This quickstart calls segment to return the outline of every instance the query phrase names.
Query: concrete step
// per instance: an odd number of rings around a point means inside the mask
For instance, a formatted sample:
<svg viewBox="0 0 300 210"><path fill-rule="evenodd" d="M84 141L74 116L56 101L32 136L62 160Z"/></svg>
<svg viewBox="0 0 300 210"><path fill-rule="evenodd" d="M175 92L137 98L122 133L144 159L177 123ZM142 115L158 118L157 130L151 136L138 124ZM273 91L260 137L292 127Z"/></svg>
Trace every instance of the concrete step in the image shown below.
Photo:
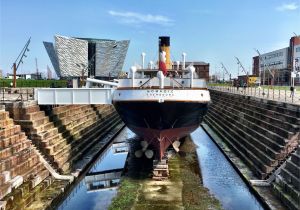
<svg viewBox="0 0 300 210"><path fill-rule="evenodd" d="M82 153L87 144L92 143L89 141L94 141L98 139L104 134L103 131L105 131L108 127L113 125L115 120L118 116L114 116L114 118L110 118L110 122L103 122L103 124L99 124L99 126L94 128L94 129L89 131L89 132L82 136L82 138L75 141L72 141L70 145L71 145L72 150L68 150L64 149L62 151L64 152L57 152L58 155L55 158L57 161L58 166L61 168L69 168L64 166L64 164L68 161L72 166L72 161L76 159L78 156L82 155Z"/></svg>
<svg viewBox="0 0 300 210"><path fill-rule="evenodd" d="M295 176L285 168L283 168L280 173L280 174L287 183L293 186L299 191L300 191L300 177L297 177Z"/></svg>
<svg viewBox="0 0 300 210"><path fill-rule="evenodd" d="M24 116L24 120L32 120L39 119L45 116L45 115L44 111L36 111L38 112L33 112L25 114Z"/></svg>
<svg viewBox="0 0 300 210"><path fill-rule="evenodd" d="M251 104L251 100L247 99L247 101L241 100L241 98L236 98L238 99L233 100L221 94L213 95L215 94L211 93L212 100L214 100L214 98L223 98L221 99L226 100L230 103L233 103L241 107L246 107L250 109L254 110L263 114L277 119L282 121L286 121L291 123L293 124L300 125L300 118L295 116L296 115L290 115L274 111L275 110L270 110L262 106L259 105L261 104L255 105Z"/></svg>
<svg viewBox="0 0 300 210"><path fill-rule="evenodd" d="M294 164L299 165L300 161L300 155L298 153L294 153L293 155L292 153L291 160Z"/></svg>
<svg viewBox="0 0 300 210"><path fill-rule="evenodd" d="M222 136L222 138L229 147L237 154L238 154L241 159L250 167L253 172L259 179L263 179L267 177L268 174L262 171L255 162L253 162L252 158L250 158L248 154L243 152L240 148L241 147L237 147L234 141L232 140L233 138L228 132L223 129L223 127L216 123L214 118L211 116L206 115L205 120L205 121L218 135Z"/></svg>
<svg viewBox="0 0 300 210"><path fill-rule="evenodd" d="M269 100L258 98L248 96L244 96L228 93L223 93L216 91L211 91L213 92L217 92L218 95L221 96L225 97L232 100L243 102L269 110L271 110L275 111L279 113L283 113L283 114L295 116L299 118L300 116L300 111L299 106L292 105L288 105L288 104L282 102Z"/></svg>
<svg viewBox="0 0 300 210"><path fill-rule="evenodd" d="M240 123L245 123L253 129L260 133L263 133L265 137L266 136L271 139L275 142L281 145L284 145L290 140L285 138L284 137L277 134L263 127L262 127L251 121L249 121L247 115L246 118L244 113L240 113L237 111L229 107L217 104L216 103L216 107L220 108L219 107L223 108L223 110L226 110L231 113L236 113L235 118L236 120L242 122ZM291 135L291 137L292 139L294 135Z"/></svg>
<svg viewBox="0 0 300 210"><path fill-rule="evenodd" d="M252 141L254 140L250 135L236 127L236 125L232 124L228 124L228 118L227 120L222 117L219 115L210 113L210 115L212 115L216 118L217 118L219 123L226 128L231 135L236 141L235 141L238 145L236 146L243 145L243 147L247 148L247 152L250 151L254 154L255 154L256 158L263 162L262 166L262 168L267 168L263 165L266 165L274 168L278 165L278 161L272 158L256 147L257 141Z"/></svg>
<svg viewBox="0 0 300 210"><path fill-rule="evenodd" d="M21 126L19 125L12 125L14 126L7 127L3 129L0 129L0 137L2 138L6 138L18 133L21 131Z"/></svg>
<svg viewBox="0 0 300 210"><path fill-rule="evenodd" d="M26 133L20 132L15 134L14 134L8 137L1 139L0 137L0 150L7 148L15 144L19 143L23 141L27 138L25 134Z"/></svg>
<svg viewBox="0 0 300 210"><path fill-rule="evenodd" d="M246 110L242 107L236 106L233 104L226 101L220 100L215 100L215 102L217 101L218 106L229 107L236 113L243 113L243 117L250 121L267 129L275 133L276 133L284 138L292 138L293 135L295 135L295 133L288 131L294 127L294 130L299 130L300 132L300 126L293 125L289 124L289 130L284 129L281 123L280 127L270 123L266 122L265 119L260 119L248 114ZM262 115L265 116L267 115Z"/></svg>
<svg viewBox="0 0 300 210"><path fill-rule="evenodd" d="M258 130L252 129L249 125L248 127L248 122L237 123L238 121L239 116L234 115L229 113L229 112L222 110L222 112L224 112L228 115L226 115L232 124L237 124L237 126L241 128L245 132L252 135L252 141L256 143L258 146L258 147L262 149L262 151L269 152L270 156L272 156L274 158L279 159L285 157L280 154L280 151L284 149L284 147L281 142L281 144L280 144L257 131ZM222 114L221 112L213 107L212 106L213 111ZM234 118L231 117L234 116Z"/></svg>
<svg viewBox="0 0 300 210"><path fill-rule="evenodd" d="M4 128L14 125L14 123L12 119L8 118L4 120L0 120L0 128Z"/></svg>
<svg viewBox="0 0 300 210"><path fill-rule="evenodd" d="M286 170L287 170L293 175L296 177L300 177L300 162L298 162L298 165L297 165L291 161L287 161L286 164L286 168L285 166Z"/></svg>
<svg viewBox="0 0 300 210"><path fill-rule="evenodd" d="M273 190L277 197L279 197L282 202L283 202L285 206L289 207L289 209L294 210L299 210L300 205L299 200L299 198L295 200L291 199L293 198L287 194L284 189L287 185L283 182L279 183L274 183L273 186Z"/></svg>

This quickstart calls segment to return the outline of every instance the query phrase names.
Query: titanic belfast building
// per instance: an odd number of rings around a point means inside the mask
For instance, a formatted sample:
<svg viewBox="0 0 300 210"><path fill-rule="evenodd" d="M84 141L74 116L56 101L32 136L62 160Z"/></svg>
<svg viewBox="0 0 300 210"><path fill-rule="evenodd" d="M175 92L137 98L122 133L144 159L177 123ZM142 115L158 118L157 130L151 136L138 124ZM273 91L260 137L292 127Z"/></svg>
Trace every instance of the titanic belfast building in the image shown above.
<svg viewBox="0 0 300 210"><path fill-rule="evenodd" d="M70 37L54 35L55 43L49 42L43 42L57 76L61 78L71 78L85 76L92 76L96 78L110 78L117 77L119 73L122 69L129 45L129 40L115 41L116 40Z"/></svg>

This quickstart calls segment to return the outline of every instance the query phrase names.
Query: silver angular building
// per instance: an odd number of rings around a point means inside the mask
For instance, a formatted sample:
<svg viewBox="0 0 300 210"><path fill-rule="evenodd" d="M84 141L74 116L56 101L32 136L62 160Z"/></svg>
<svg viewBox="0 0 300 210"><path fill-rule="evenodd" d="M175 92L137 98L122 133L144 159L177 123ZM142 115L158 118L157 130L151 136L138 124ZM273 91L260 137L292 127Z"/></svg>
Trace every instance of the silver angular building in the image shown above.
<svg viewBox="0 0 300 210"><path fill-rule="evenodd" d="M86 76L94 76L99 78L116 77L123 67L129 44L129 40L125 40L119 41L103 39L81 38L68 37L56 35L54 35L55 43L47 42L43 42L56 74L60 77L79 77L83 75Z"/></svg>

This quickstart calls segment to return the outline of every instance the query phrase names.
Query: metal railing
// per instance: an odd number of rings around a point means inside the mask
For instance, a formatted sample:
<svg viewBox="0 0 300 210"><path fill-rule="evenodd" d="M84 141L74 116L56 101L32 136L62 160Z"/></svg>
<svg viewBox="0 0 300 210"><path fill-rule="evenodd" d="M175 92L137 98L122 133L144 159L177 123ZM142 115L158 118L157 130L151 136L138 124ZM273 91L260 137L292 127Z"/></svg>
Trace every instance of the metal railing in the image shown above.
<svg viewBox="0 0 300 210"><path fill-rule="evenodd" d="M262 98L275 101L279 101L289 103L295 104L299 104L300 106L300 91L298 94L296 91L296 87L293 93L292 91L286 89L282 90L283 89L276 89L269 87L243 87L223 86L209 86L209 89L214 90L223 91L221 92L226 92L243 95L256 97L258 98Z"/></svg>
<svg viewBox="0 0 300 210"><path fill-rule="evenodd" d="M34 98L34 88L0 88L0 100L1 102L14 101L24 101L33 100Z"/></svg>

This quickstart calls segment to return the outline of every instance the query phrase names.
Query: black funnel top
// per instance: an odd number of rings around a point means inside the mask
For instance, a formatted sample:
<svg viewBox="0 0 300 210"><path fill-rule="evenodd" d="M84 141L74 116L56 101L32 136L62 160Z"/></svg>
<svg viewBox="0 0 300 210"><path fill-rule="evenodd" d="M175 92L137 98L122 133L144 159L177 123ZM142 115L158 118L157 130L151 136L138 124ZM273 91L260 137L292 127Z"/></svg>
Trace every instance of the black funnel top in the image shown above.
<svg viewBox="0 0 300 210"><path fill-rule="evenodd" d="M159 39L159 46L170 46L170 37L168 36L160 36Z"/></svg>

